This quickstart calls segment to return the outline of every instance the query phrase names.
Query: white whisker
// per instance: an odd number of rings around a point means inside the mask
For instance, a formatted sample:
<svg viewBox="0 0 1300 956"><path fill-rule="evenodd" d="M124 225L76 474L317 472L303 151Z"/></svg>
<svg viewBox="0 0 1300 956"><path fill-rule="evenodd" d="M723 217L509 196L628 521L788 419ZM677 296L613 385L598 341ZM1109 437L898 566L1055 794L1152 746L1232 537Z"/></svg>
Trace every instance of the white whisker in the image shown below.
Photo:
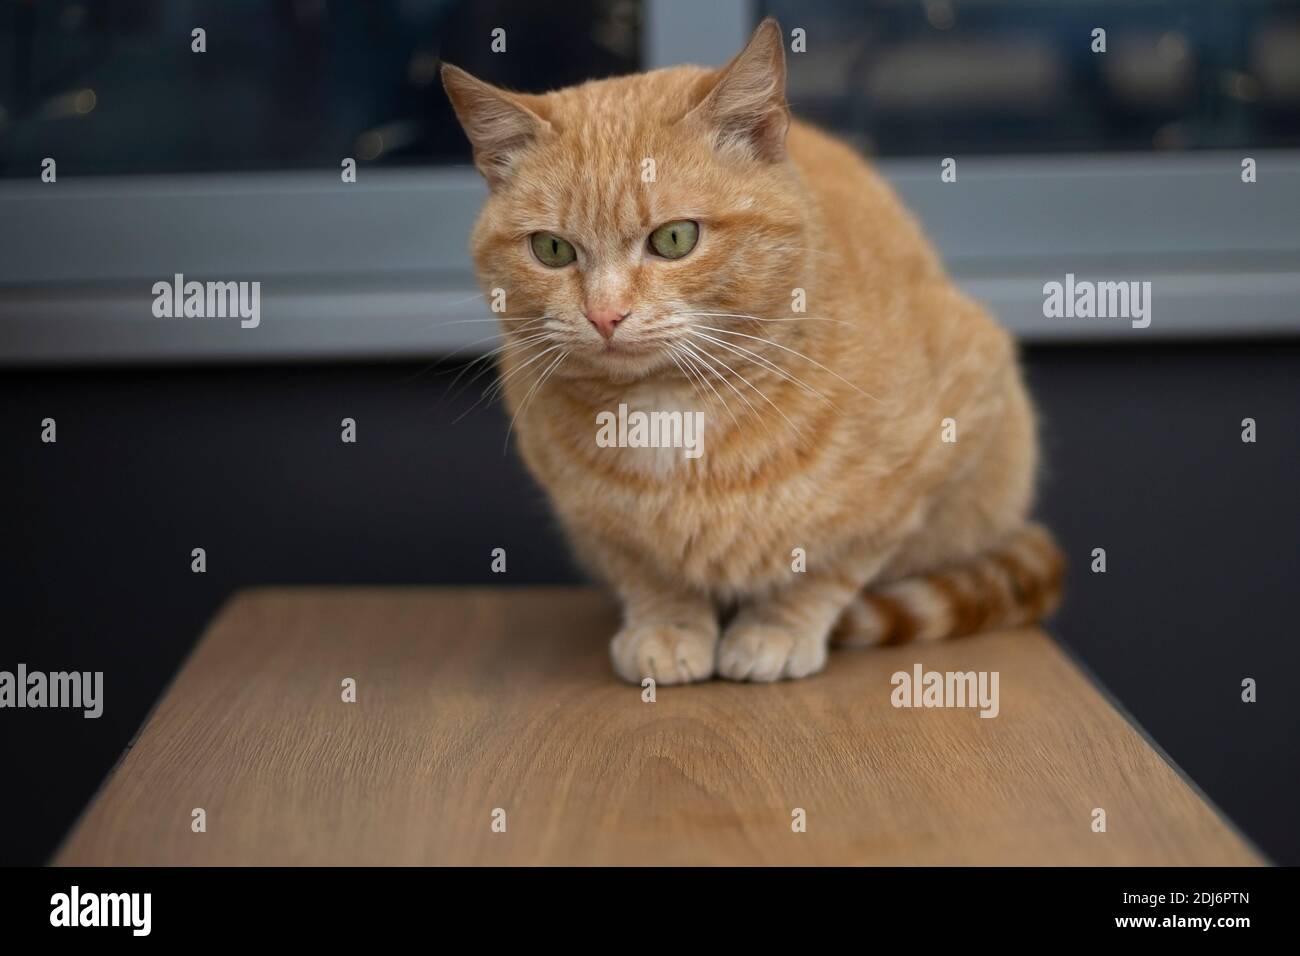
<svg viewBox="0 0 1300 956"><path fill-rule="evenodd" d="M693 392L702 402L706 402L707 396L703 395L695 380L688 371L676 354L676 349L670 344L665 346L665 352L675 364L683 376L690 384Z"/></svg>
<svg viewBox="0 0 1300 956"><path fill-rule="evenodd" d="M787 422L796 433L802 435L801 429L792 421L785 414L765 393L742 375L732 369L711 353L704 352L711 358L720 364L739 379L768 403ZM745 398L746 403L751 409L766 429L770 430L766 421ZM697 349L704 353L703 348L697 345L692 345L692 349ZM740 394L739 390L733 385L732 388Z"/></svg>
<svg viewBox="0 0 1300 956"><path fill-rule="evenodd" d="M482 338L462 346L441 357L436 362L429 364L402 381L407 382L412 381L439 364L447 364L453 360L461 353L484 343L500 339L499 334ZM469 364L460 370L451 383L452 387L468 369L483 359L499 352L505 346L498 346L484 355L471 360ZM527 329L511 330L521 332L528 332L533 330Z"/></svg>
<svg viewBox="0 0 1300 956"><path fill-rule="evenodd" d="M704 382L718 399L720 403L733 419L734 423L738 430L741 426L739 420L729 405L708 379L701 376ZM695 356L697 360L707 367L714 375L722 380L726 384L731 385L723 378L700 356ZM689 343L683 342L676 347L687 350L685 354L693 354L690 349ZM745 400L743 395L741 395L742 400ZM753 411L753 405L749 406ZM730 386L734 389L734 386Z"/></svg>
<svg viewBox="0 0 1300 956"><path fill-rule="evenodd" d="M475 341L459 347L444 357L443 361L449 361L455 358L463 352L485 343L499 340L502 336L498 334L480 338ZM536 331L536 328L526 327L509 330L514 334L521 334Z"/></svg>
<svg viewBox="0 0 1300 956"><path fill-rule="evenodd" d="M510 348L522 347L551 338L549 332L541 331L532 333L522 339L514 340L508 340L466 364L451 383L449 389L455 386L462 376L477 364L484 363L453 397L457 396L462 392L470 387L489 370L493 367L492 360L501 355Z"/></svg>
<svg viewBox="0 0 1300 956"><path fill-rule="evenodd" d="M826 366L798 351L767 339L732 330L703 326L697 326L697 328L722 334L737 335L773 346L801 358L838 379L862 395L878 403L883 404L879 398L867 392Z"/></svg>
<svg viewBox="0 0 1300 956"><path fill-rule="evenodd" d="M489 401L493 400L503 392L508 381L518 375L530 366L547 355L563 347L563 343L556 343L538 353L500 377L486 389L486 393L489 397Z"/></svg>
<svg viewBox="0 0 1300 956"><path fill-rule="evenodd" d="M467 304L483 298L483 293L478 293L467 298L453 301L448 303L443 303L442 308L449 308Z"/></svg>
<svg viewBox="0 0 1300 956"><path fill-rule="evenodd" d="M767 358L752 351L698 331L693 325L689 330L694 335L714 343L730 351L748 359L753 364L757 364L774 372L780 376L835 407L834 402L819 391L786 371Z"/></svg>
<svg viewBox="0 0 1300 956"><path fill-rule="evenodd" d="M707 312L676 312L673 316L689 316L724 317L751 320L757 322L777 323L807 321L818 321L851 326L853 323L828 317L800 315L796 316L773 318L766 318L746 314Z"/></svg>
<svg viewBox="0 0 1300 956"><path fill-rule="evenodd" d="M508 427L503 448L503 454L508 450L510 438L516 421L524 411L534 396L551 375L568 356L569 352L567 350L560 353L556 358L538 377L512 417Z"/></svg>
<svg viewBox="0 0 1300 956"><path fill-rule="evenodd" d="M468 324L492 323L497 324L511 322L532 322L554 318L546 315L530 317L509 317L501 316L469 318L447 321L438 320L430 326L445 327ZM515 331L514 328L507 331Z"/></svg>
<svg viewBox="0 0 1300 956"><path fill-rule="evenodd" d="M541 358L557 349L562 348L562 344L555 344L533 356L501 377L485 389L479 399L464 412L454 420L453 424L457 423L472 411L485 401L492 402L500 395L508 381Z"/></svg>

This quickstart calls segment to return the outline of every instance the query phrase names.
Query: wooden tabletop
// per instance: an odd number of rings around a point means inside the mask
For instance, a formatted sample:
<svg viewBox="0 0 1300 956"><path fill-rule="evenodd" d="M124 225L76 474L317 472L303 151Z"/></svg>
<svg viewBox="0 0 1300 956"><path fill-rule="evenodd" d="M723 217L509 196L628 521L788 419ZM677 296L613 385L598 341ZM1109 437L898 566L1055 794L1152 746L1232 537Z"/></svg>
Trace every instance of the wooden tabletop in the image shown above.
<svg viewBox="0 0 1300 956"><path fill-rule="evenodd" d="M657 689L654 703L611 675L606 652L617 614L604 598L585 589L306 588L243 591L223 609L56 857L59 864L1250 864L1261 859L1125 720L1046 635L1031 631L987 635L950 643L834 652L824 675L770 686L721 682ZM895 708L891 675L924 671L999 672L999 713L990 719L969 708ZM343 679L356 680L356 702L344 702ZM206 833L192 829L198 807L206 812ZM1105 832L1094 832L1097 809L1105 811Z"/></svg>

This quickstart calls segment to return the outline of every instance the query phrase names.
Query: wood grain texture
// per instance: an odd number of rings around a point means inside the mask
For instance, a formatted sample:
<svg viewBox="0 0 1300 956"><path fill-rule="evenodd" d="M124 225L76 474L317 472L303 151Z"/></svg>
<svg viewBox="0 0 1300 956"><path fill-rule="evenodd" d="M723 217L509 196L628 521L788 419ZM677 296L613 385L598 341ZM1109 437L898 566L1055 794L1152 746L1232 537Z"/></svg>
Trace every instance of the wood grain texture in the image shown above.
<svg viewBox="0 0 1300 956"><path fill-rule="evenodd" d="M754 686L719 682L659 690L654 704L610 675L606 646L616 615L604 598L583 589L263 589L238 594L221 613L55 859L62 864L1246 864L1261 861L1124 720L1045 635L1030 631L987 635L947 644L833 652L827 673L801 682ZM1001 714L989 720L967 709L894 709L889 676L919 662L929 670L999 670ZM339 684L347 676L357 680L358 702L342 703ZM207 833L191 833L191 809L207 810ZM1108 832L1091 832L1092 808L1107 810ZM507 832L491 833L492 810L507 810ZM791 810L807 812L807 833L791 832Z"/></svg>

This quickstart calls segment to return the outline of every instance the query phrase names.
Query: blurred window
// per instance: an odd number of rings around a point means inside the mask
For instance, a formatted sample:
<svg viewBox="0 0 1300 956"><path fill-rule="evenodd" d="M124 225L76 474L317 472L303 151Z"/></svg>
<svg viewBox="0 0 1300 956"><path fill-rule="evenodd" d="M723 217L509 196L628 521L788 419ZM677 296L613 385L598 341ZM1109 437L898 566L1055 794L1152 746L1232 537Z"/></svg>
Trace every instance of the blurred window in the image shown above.
<svg viewBox="0 0 1300 956"><path fill-rule="evenodd" d="M0 175L29 178L45 156L58 157L60 175L201 172L337 167L344 156L386 165L466 163L469 150L437 78L440 57L509 88L540 90L640 69L640 3L636 0L565 0L559 3L520 3L513 0L279 0L0 0ZM507 56L492 52L493 29L506 26ZM208 53L191 52L191 30L204 28Z"/></svg>
<svg viewBox="0 0 1300 956"><path fill-rule="evenodd" d="M982 154L1300 146L1300 4L1275 0L1169 0L1165 2L1030 0L894 0L764 0L761 12L778 16L787 32L799 26L807 32L807 53L790 55L789 96L798 114L841 132L879 155ZM1105 29L1106 53L1093 53L1093 29Z"/></svg>

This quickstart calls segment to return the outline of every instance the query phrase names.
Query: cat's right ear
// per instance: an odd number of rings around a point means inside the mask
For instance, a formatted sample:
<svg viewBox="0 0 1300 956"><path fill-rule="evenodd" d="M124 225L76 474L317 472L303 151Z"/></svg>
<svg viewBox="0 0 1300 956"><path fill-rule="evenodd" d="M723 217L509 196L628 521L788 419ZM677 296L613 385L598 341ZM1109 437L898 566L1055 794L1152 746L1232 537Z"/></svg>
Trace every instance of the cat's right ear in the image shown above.
<svg viewBox="0 0 1300 956"><path fill-rule="evenodd" d="M685 119L700 122L711 131L718 145L738 144L770 163L785 159L784 145L789 124L789 110L785 99L786 69L782 31L776 20L768 16L756 28L745 48L729 64L717 71L715 85Z"/></svg>
<svg viewBox="0 0 1300 956"><path fill-rule="evenodd" d="M524 104L524 97L495 87L448 63L443 63L441 69L442 82L455 112L472 146L474 161L491 188L496 188L508 179L517 155L552 130L548 122Z"/></svg>

